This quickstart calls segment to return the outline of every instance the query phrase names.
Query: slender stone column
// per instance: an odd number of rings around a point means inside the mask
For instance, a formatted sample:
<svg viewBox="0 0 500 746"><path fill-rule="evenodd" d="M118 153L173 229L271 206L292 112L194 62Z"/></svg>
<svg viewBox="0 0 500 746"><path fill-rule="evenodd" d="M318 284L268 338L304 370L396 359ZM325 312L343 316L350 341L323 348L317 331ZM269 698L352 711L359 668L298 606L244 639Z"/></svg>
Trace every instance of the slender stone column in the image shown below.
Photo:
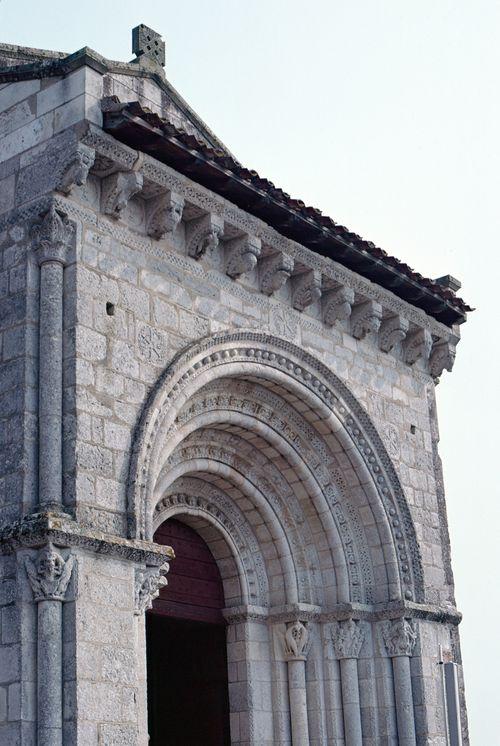
<svg viewBox="0 0 500 746"><path fill-rule="evenodd" d="M33 245L40 267L39 361L39 509L60 510L62 503L62 413L63 390L62 386L63 366L63 273L74 234L74 227L62 213L58 212L52 202L50 209L33 228Z"/></svg>
<svg viewBox="0 0 500 746"><path fill-rule="evenodd" d="M62 654L62 605L73 568L74 557L70 556L65 560L62 556L52 545L48 545L40 550L35 561L26 557L25 565L35 600L38 604L37 650L37 746L62 746L62 703L63 681Z"/></svg>
<svg viewBox="0 0 500 746"><path fill-rule="evenodd" d="M288 676L292 740L293 746L307 746L309 742L305 665L309 635L307 627L301 621L295 621L287 625L284 638L285 658L288 664Z"/></svg>
<svg viewBox="0 0 500 746"><path fill-rule="evenodd" d="M342 698L345 742L346 746L362 746L362 734L357 661L364 639L364 631L358 622L351 619L339 623L332 629L332 640L336 656L340 662Z"/></svg>
<svg viewBox="0 0 500 746"><path fill-rule="evenodd" d="M392 661L398 735L398 745L403 746L415 746L416 739L413 700L410 665L410 660L416 641L416 632L410 622L405 619L397 619L386 623L383 629L383 636L388 654Z"/></svg>

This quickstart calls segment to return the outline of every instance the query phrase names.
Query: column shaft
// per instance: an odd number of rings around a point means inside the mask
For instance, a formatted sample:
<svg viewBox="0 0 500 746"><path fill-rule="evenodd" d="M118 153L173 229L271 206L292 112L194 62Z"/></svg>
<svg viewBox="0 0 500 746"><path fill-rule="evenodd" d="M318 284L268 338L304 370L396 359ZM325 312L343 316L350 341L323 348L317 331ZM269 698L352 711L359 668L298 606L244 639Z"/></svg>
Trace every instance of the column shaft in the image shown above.
<svg viewBox="0 0 500 746"><path fill-rule="evenodd" d="M410 658L407 656L394 656L392 660L394 683L394 687L398 733L398 742L399 746L415 746L416 742L413 701L410 667Z"/></svg>
<svg viewBox="0 0 500 746"><path fill-rule="evenodd" d="M288 669L289 693L292 736L292 742L293 746L308 746L309 742L306 690L305 667L305 660L288 660Z"/></svg>
<svg viewBox="0 0 500 746"><path fill-rule="evenodd" d="M38 642L37 661L38 673L37 692L38 714L38 746L62 746L62 602L57 600L38 601Z"/></svg>
<svg viewBox="0 0 500 746"><path fill-rule="evenodd" d="M63 303L63 264L56 261L49 261L42 264L40 270L40 315L39 338L39 503L43 508L58 507L62 501L62 374L63 368L62 355Z"/></svg>
<svg viewBox="0 0 500 746"><path fill-rule="evenodd" d="M346 746L362 746L362 737L360 707L357 661L355 658L344 658L340 660L343 712L344 722L345 742Z"/></svg>

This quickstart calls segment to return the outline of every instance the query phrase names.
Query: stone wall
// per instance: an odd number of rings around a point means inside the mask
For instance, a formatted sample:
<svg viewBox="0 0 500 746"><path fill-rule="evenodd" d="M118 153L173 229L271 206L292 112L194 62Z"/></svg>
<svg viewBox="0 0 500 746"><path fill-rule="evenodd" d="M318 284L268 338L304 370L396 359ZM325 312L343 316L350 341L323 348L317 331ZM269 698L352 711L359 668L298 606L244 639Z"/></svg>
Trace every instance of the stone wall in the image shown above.
<svg viewBox="0 0 500 746"><path fill-rule="evenodd" d="M132 545L133 536L130 521L130 457L141 420L166 371L192 343L224 332L257 331L294 344L308 365L308 355L336 375L370 416L395 471L415 529L426 604L407 604L418 640L414 651L390 657L382 633L389 616L374 620L360 604L356 623L363 625L363 646L354 654L339 653L333 641L346 617L322 618L316 606L274 616L267 625L264 613L231 617L228 638L233 743L287 743L309 723L310 743L347 744L342 718L342 701L357 708L365 744L396 743L402 704L394 699L393 681L412 682L418 743L443 744L443 708L436 670L438 647L452 648L450 619L456 624L434 400L436 368L429 363L437 343L456 343L456 335L408 304L346 269L287 240L216 195L100 132L102 95L140 101L180 126L193 126L154 81L129 75L101 74L85 66L60 79L45 78L0 86L0 422L3 453L0 476L2 525L20 521L5 537L6 555L0 555L0 740L4 743L34 743L36 722L36 645L40 646L40 603L62 604L64 742L111 744L144 743L146 730L144 617L135 613L145 566L155 564L150 545ZM64 250L52 296L60 292L61 325L62 471L61 508L69 516L49 522L23 550L22 517L40 508L40 390L51 386L41 363L44 352L39 336L44 323L40 225L48 216ZM67 591L34 602L25 567L46 540L71 549L76 565ZM283 641L291 624L308 623L307 652L291 651ZM352 515L360 520L369 540L377 533L366 507L356 505L354 481ZM279 591L284 583L275 557L267 557L271 590ZM232 572L225 577L226 595L236 606L241 589ZM333 295L340 286L348 310L332 312ZM343 454L338 456L346 474L352 465ZM260 526L259 547L265 545L265 525ZM296 688L296 708L286 697ZM306 399L294 406L306 413Z"/></svg>

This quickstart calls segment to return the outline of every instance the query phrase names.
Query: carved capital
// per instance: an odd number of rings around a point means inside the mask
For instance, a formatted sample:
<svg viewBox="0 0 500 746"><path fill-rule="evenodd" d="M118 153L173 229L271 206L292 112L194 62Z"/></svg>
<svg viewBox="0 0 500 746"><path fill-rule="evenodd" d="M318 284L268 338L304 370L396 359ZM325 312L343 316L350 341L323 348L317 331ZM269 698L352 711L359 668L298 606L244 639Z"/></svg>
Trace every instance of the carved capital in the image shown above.
<svg viewBox="0 0 500 746"><path fill-rule="evenodd" d="M429 372L433 378L439 378L444 370L451 372L455 360L456 350L455 344L450 341L440 340L433 345L429 361Z"/></svg>
<svg viewBox="0 0 500 746"><path fill-rule="evenodd" d="M40 550L35 561L28 557L25 560L25 567L36 602L52 600L63 601L71 576L75 560L74 556L70 555L66 561L50 542L48 545Z"/></svg>
<svg viewBox="0 0 500 746"><path fill-rule="evenodd" d="M338 320L346 320L350 317L352 310L352 306L354 302L354 291L350 288L346 286L341 286L327 292L324 296L323 303L323 320L326 325L331 326Z"/></svg>
<svg viewBox="0 0 500 746"><path fill-rule="evenodd" d="M180 195L173 192L169 192L160 195L149 200L146 204L146 231L148 235L155 239L160 239L167 234L173 233L180 222L181 221L184 207L184 198Z"/></svg>
<svg viewBox="0 0 500 746"><path fill-rule="evenodd" d="M407 656L411 656L417 639L417 633L409 620L402 618L400 619L386 621L383 626L382 631L384 641L389 657Z"/></svg>
<svg viewBox="0 0 500 746"><path fill-rule="evenodd" d="M206 254L212 254L217 248L224 229L224 222L222 218L216 214L210 213L200 217L189 221L186 226L186 242L188 255L198 260Z"/></svg>
<svg viewBox="0 0 500 746"><path fill-rule="evenodd" d="M132 171L119 171L106 177L102 181L102 193L101 200L103 212L115 218L119 218L122 212L126 207L131 197L140 192L143 186L143 177L140 172Z"/></svg>
<svg viewBox="0 0 500 746"><path fill-rule="evenodd" d="M158 597L161 588L168 584L168 582L165 576L168 573L169 567L168 561L159 567L149 567L145 569L136 569L135 576L135 614L139 615L152 607L153 600Z"/></svg>
<svg viewBox="0 0 500 746"><path fill-rule="evenodd" d="M67 263L70 250L72 246L75 234L75 226L67 217L64 213L56 209L54 202L52 202L48 211L37 220L33 225L31 230L32 240L32 245L40 265L46 262L54 261L59 262L64 265Z"/></svg>
<svg viewBox="0 0 500 746"><path fill-rule="evenodd" d="M262 261L260 269L260 290L267 295L271 295L283 286L290 277L294 267L294 259L289 255L283 252L278 252L277 254L267 257Z"/></svg>
<svg viewBox="0 0 500 746"><path fill-rule="evenodd" d="M56 189L62 193L69 194L74 186L83 186L87 179L90 168L93 166L95 158L95 151L82 143L78 143L73 151L69 153L68 159L63 162L60 167L56 183Z"/></svg>
<svg viewBox="0 0 500 746"><path fill-rule="evenodd" d="M295 621L287 624L284 636L284 652L286 660L305 660L307 655L307 646L309 639L309 632L306 625L299 621Z"/></svg>
<svg viewBox="0 0 500 746"><path fill-rule="evenodd" d="M365 636L364 630L360 623L350 619L338 622L332 629L332 641L337 659L354 658L358 658Z"/></svg>
<svg viewBox="0 0 500 746"><path fill-rule="evenodd" d="M381 349L385 352L390 352L394 346L405 339L409 328L409 320L398 314L385 319L382 323L380 328L379 343Z"/></svg>
<svg viewBox="0 0 500 746"><path fill-rule="evenodd" d="M412 366L420 357L426 362L429 357L432 345L432 340L431 333L426 329L418 329L407 337L404 348L404 361Z"/></svg>
<svg viewBox="0 0 500 746"><path fill-rule="evenodd" d="M351 332L356 339L363 339L367 334L379 332L382 316L382 306L376 301L370 300L357 305L353 308L351 316Z"/></svg>
<svg viewBox="0 0 500 746"><path fill-rule="evenodd" d="M227 241L225 245L226 259L226 274L233 278L239 277L241 275L252 271L256 265L261 252L261 240L255 236L247 235Z"/></svg>
<svg viewBox="0 0 500 746"><path fill-rule="evenodd" d="M309 270L299 275L293 279L292 298L292 304L295 309L301 311L319 300L321 296L321 272L314 270Z"/></svg>

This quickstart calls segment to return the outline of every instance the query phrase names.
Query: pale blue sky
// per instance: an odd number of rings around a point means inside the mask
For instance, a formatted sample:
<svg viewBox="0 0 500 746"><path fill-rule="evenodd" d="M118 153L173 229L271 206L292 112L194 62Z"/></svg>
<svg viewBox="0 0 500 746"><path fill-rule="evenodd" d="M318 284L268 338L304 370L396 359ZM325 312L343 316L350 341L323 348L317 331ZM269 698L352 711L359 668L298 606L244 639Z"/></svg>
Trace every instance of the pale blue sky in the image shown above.
<svg viewBox="0 0 500 746"><path fill-rule="evenodd" d="M496 0L321 0L222 0L179 2L86 0L78 3L67 1L0 0L0 41L71 52L86 45L113 59L130 60L131 28L142 21L162 33L167 41L167 77L244 164L254 168L290 193L305 200L433 278L450 272L462 281L464 298L478 308L464 329L453 374L444 374L438 389L441 435L458 603L465 617L461 629L472 746L492 746L500 741L498 681L499 646L498 537L500 492L496 468L499 363L498 314L500 155L498 144L500 128L500 2Z"/></svg>

